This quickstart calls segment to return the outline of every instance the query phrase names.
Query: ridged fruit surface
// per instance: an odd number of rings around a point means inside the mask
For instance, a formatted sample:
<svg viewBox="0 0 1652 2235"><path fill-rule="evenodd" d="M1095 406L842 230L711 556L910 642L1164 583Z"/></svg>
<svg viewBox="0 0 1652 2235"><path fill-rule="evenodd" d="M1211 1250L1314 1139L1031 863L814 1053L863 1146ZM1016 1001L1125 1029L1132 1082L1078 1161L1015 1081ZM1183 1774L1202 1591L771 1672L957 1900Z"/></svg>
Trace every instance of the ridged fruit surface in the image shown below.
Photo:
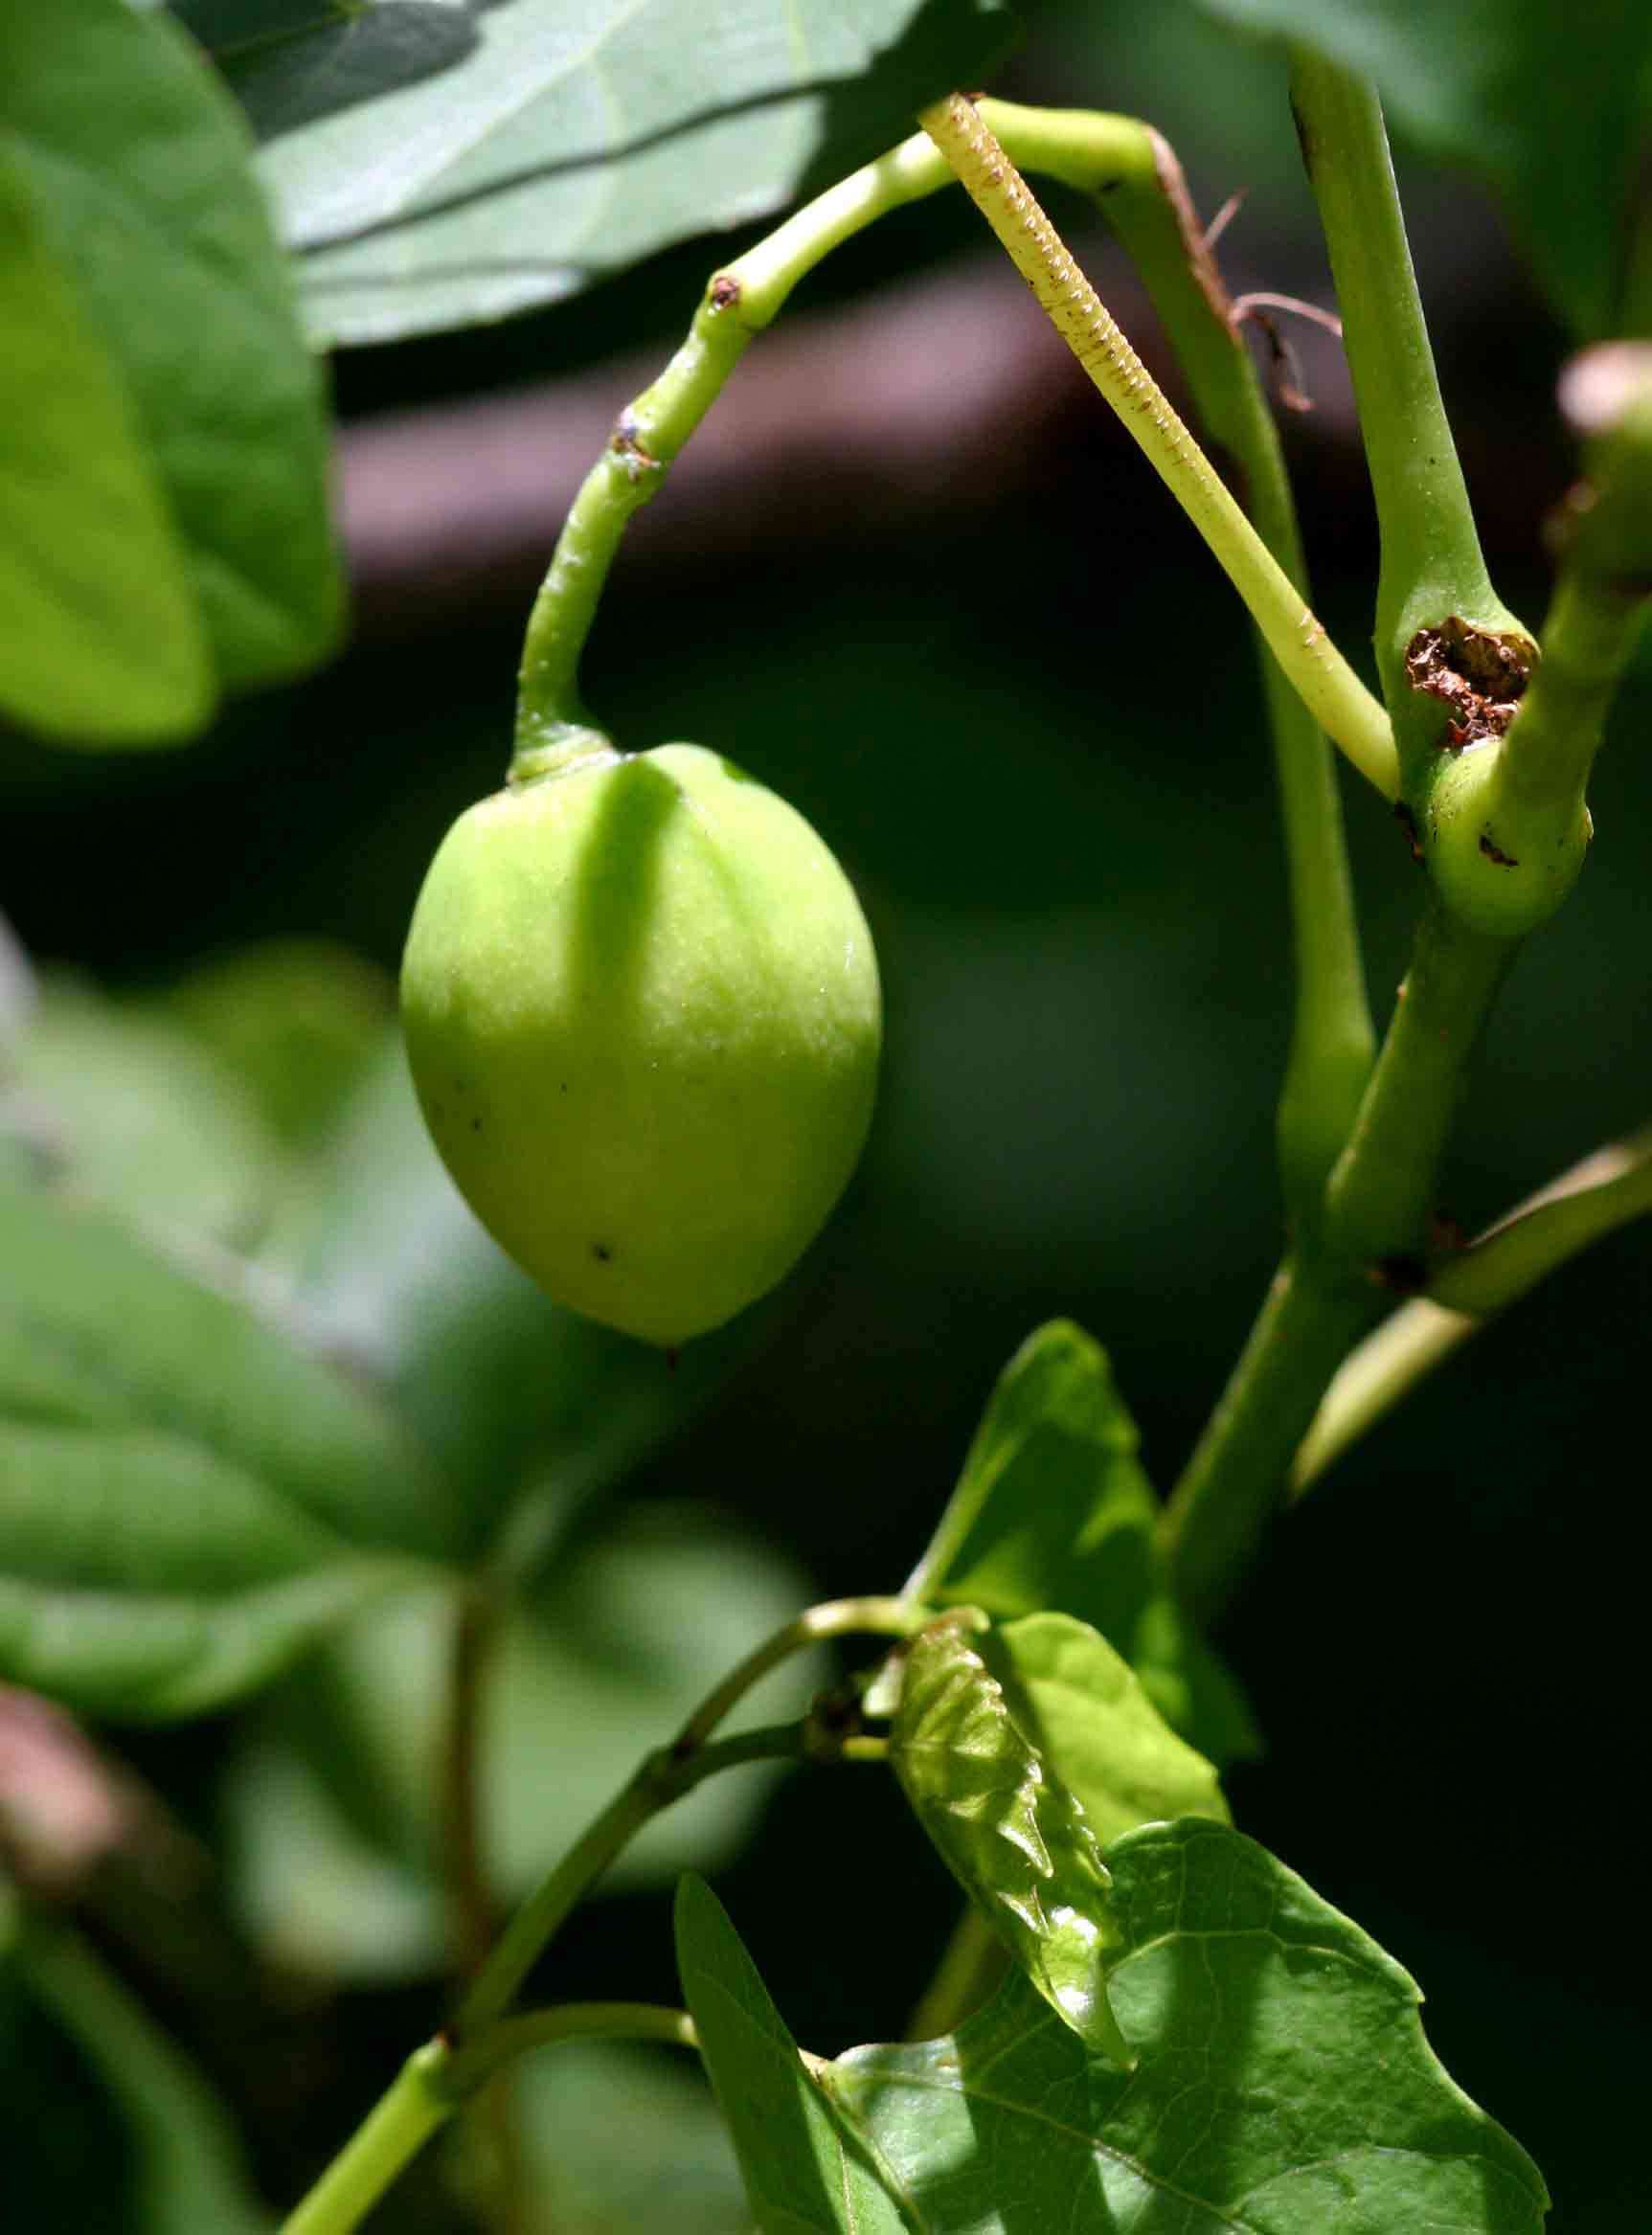
<svg viewBox="0 0 1652 2235"><path fill-rule="evenodd" d="M430 1132L459 1187L493 1237L558 1301L628 1333L669 1346L720 1324L780 1281L818 1231L852 1172L871 1121L881 1035L881 995L871 936L852 891L828 848L792 807L709 750L675 743L637 756L600 755L483 800L458 820L436 855L415 910L402 966L402 1014L412 1073Z"/></svg>

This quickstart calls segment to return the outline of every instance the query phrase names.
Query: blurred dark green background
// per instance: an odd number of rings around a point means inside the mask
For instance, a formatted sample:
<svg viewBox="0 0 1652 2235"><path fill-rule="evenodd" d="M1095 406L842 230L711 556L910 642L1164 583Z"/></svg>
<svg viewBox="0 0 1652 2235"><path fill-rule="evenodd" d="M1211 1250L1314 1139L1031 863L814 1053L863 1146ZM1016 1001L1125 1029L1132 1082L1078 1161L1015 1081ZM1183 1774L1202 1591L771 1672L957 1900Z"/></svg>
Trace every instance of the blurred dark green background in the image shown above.
<svg viewBox="0 0 1652 2235"><path fill-rule="evenodd" d="M833 456L791 451L782 483L748 460L751 527L682 474L700 541L670 526L668 490L615 578L587 675L591 698L625 742L707 741L792 798L836 847L866 900L887 976L890 1058L864 1171L754 1357L710 1411L627 1485L639 1502L705 1497L748 1515L801 1560L818 1595L897 1586L919 1547L998 1366L1039 1319L1070 1314L1107 1344L1162 1486L1186 1456L1267 1281L1280 1232L1269 1139L1290 984L1282 879L1253 663L1236 605L1134 453L1059 365L1025 385L1039 439L981 444L919 493L878 433L899 368L865 350L855 507L833 499ZM1630 1230L1543 1289L1347 1458L1279 1534L1225 1640L1256 1701L1270 1754L1232 1779L1236 1817L1414 1971L1447 2067L1535 2154L1569 2231L1624 2229L1649 2192L1632 2139L1652 2037L1641 1934L1645 1444L1641 1426L1652 1288L1646 1234ZM450 817L503 772L515 650L532 577L513 545L457 573L437 529L397 545L396 587L363 580L363 636L327 675L238 711L192 752L116 762L11 749L0 765L0 895L27 947L122 988L149 987L246 940L297 934L341 939L391 968L423 866ZM1467 1108L1450 1207L1470 1228L1652 1108L1646 988L1652 960L1652 666L1642 660L1599 764L1595 858L1573 904L1518 965ZM890 1793L803 1776L779 1792L757 1840L718 1884L799 2038L822 2053L898 2029L951 1921L951 1897ZM1203 209L1252 189L1222 251L1234 283L1327 295L1276 68L1204 31L1181 2L1142 0L1083 21L1049 19L1004 91L1142 110L1177 142ZM1526 288L1492 212L1455 183L1414 169L1404 179L1447 393L1504 594L1533 621L1544 606L1543 522L1569 471L1550 400L1562 341ZM628 392L610 356L674 346L713 247L701 242L543 319L340 363L345 421L559 379L544 401ZM1321 612L1362 657L1374 567L1371 521L1335 350L1308 334L1301 365L1320 411L1289 424ZM823 340L883 288L952 285L983 305L998 350L1045 348L1012 278L985 265L967 212L939 204L894 221L808 286L796 323ZM622 1895L600 1905L545 1974L550 1992L673 1998L664 1900ZM1404 843L1376 800L1347 786L1374 993L1386 1012L1417 896ZM332 2136L429 2016L415 1994L364 1997L329 2017L337 2086L294 2113ZM144 1767L204 1819L221 1736L215 1727L143 1740ZM1121 304L1135 291L1082 213L1055 204ZM924 376L941 413L969 372L963 354ZM803 373L762 420L810 408Z"/></svg>

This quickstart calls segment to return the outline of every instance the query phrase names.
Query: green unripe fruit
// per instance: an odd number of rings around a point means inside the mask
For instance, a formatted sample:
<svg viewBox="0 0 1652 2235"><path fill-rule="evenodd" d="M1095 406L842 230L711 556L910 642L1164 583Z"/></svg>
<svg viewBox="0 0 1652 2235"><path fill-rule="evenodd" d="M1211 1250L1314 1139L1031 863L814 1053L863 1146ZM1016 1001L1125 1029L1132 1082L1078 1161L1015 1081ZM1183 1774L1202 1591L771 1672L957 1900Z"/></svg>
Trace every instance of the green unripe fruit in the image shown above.
<svg viewBox="0 0 1652 2235"><path fill-rule="evenodd" d="M463 814L438 850L415 910L401 973L402 1012L412 1073L430 1131L457 1185L492 1236L558 1301L622 1330L668 1346L719 1325L776 1284L818 1231L853 1170L870 1123L881 1035L881 999L871 938L851 889L828 849L791 806L710 751L676 743L634 757L604 751L499 793Z"/></svg>

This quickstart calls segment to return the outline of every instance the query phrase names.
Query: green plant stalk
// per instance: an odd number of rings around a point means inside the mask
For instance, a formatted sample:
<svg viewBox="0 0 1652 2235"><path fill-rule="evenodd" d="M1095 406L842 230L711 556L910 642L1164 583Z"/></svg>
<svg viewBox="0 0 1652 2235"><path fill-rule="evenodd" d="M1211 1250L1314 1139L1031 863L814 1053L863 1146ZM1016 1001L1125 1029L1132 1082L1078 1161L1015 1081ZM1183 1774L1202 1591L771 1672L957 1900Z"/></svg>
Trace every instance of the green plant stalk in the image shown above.
<svg viewBox="0 0 1652 2235"><path fill-rule="evenodd" d="M1378 1319L1393 1287L1424 1281L1437 1175L1473 1052L1515 944L1469 933L1432 899L1418 933L1414 959L1351 1136L1327 1186L1324 1218L1314 1248L1286 1259L1239 1362L1164 1512L1160 1535L1178 1594L1198 1618L1212 1620L1232 1598L1282 1496L1295 1455L1343 1359Z"/></svg>
<svg viewBox="0 0 1652 2235"><path fill-rule="evenodd" d="M408 2058L397 2078L283 2225L282 2235L347 2235L381 2197L436 2131L456 2110L459 2099L443 2091L438 2082L451 2052L441 2040L423 2045Z"/></svg>
<svg viewBox="0 0 1652 2235"><path fill-rule="evenodd" d="M522 2056L539 2048L580 2040L637 2040L698 2049L698 2037L690 2018L683 2011L639 2002L594 2002L554 2006L502 2020L470 2046L452 2055L437 2076L437 2085L460 2102L486 2085Z"/></svg>
<svg viewBox="0 0 1652 2235"><path fill-rule="evenodd" d="M1455 615L1490 633L1529 637L1491 586L1438 382L1410 254L1379 101L1369 82L1308 49L1293 48L1291 89L1302 148L1327 242L1378 515L1381 548L1375 639L1378 664L1409 797L1427 787L1443 726L1439 702L1413 689L1405 672L1405 654L1418 631Z"/></svg>
<svg viewBox="0 0 1652 2235"><path fill-rule="evenodd" d="M1408 1301L1344 1360L1320 1405L1291 1468L1291 1495L1300 1497L1363 1434L1486 1321L1526 1295L1543 1278L1602 1236L1652 1211L1652 1132L1651 1128L1594 1153L1522 1205L1436 1275L1427 1297Z"/></svg>
<svg viewBox="0 0 1652 2235"><path fill-rule="evenodd" d="M911 140L810 203L771 236L713 276L687 338L660 377L619 417L614 435L577 494L528 624L520 673L514 774L519 781L607 746L578 693L578 666L604 583L629 518L658 491L666 472L716 397L753 335L771 322L796 283L834 247L890 211L937 190L953 176L953 167L922 137ZM1326 730L1386 797L1393 798L1398 777L1386 717L1334 647L1090 291L1092 304L1126 355L1119 360L1131 386L1117 405L1234 579L1295 687L1316 707ZM1083 177L1097 192L1097 172L1142 158L1146 128L1127 119L1084 117L1066 129L1039 124L1033 153L1058 150L1062 175ZM1135 424L1142 411L1156 416L1151 437ZM1017 111L1010 124L1024 125L1036 112ZM989 115L1007 104L982 104Z"/></svg>
<svg viewBox="0 0 1652 2235"><path fill-rule="evenodd" d="M1366 1333L1382 1309L1381 1293L1367 1280L1334 1277L1324 1267L1289 1256L1279 1271L1232 1376L1160 1519L1160 1541L1177 1595L1191 1614L1207 1624L1220 1614L1247 1569L1281 1495L1291 1460L1324 1389L1352 1344Z"/></svg>
<svg viewBox="0 0 1652 2235"><path fill-rule="evenodd" d="M1238 591L1274 656L1317 720L1385 798L1396 797L1398 773L1387 716L1341 655L1130 346L984 119L967 100L956 94L922 113L919 120L942 151L1056 329L1188 515Z"/></svg>
<svg viewBox="0 0 1652 2235"><path fill-rule="evenodd" d="M651 1817L716 1772L747 1762L804 1759L807 1751L804 1726L796 1724L754 1729L680 1757L668 1747L649 1756L518 1910L462 2001L451 2029L454 2040L463 2046L504 2013L535 1962L575 1908Z"/></svg>
<svg viewBox="0 0 1652 2235"><path fill-rule="evenodd" d="M1285 841L1294 950L1294 1005L1290 1049L1276 1121L1281 1184L1294 1228L1313 1230L1325 1181L1346 1140L1376 1053L1334 764L1325 735L1256 633ZM1277 421L1194 211L1175 154L1157 130L1139 124L1129 164L1091 162L1072 184L1087 184L1141 273L1212 445L1232 462L1246 509L1263 542L1305 600L1308 587L1305 560ZM1005 104L982 103L982 112L1015 154L1033 169L1058 169L1035 136L1045 112L1005 112ZM1077 140L1085 120L1058 113L1050 123Z"/></svg>

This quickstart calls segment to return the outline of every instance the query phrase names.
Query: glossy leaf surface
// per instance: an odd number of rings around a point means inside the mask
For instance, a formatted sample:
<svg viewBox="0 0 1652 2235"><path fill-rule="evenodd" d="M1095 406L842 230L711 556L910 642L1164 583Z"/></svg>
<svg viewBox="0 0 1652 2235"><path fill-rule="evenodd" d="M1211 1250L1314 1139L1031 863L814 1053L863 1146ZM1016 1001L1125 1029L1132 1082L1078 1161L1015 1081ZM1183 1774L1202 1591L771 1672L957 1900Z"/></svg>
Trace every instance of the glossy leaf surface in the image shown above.
<svg viewBox="0 0 1652 2235"><path fill-rule="evenodd" d="M1160 1712L1217 1764L1256 1751L1256 1733L1238 1688L1175 1608L1153 1541L1158 1503L1138 1457L1138 1434L1100 1345L1072 1322L1057 1321L1036 1329L1004 1369L968 1453L959 1482L907 1590L929 1603L974 1605L1003 1619L1056 1609L1098 1629L1137 1670Z"/></svg>
<svg viewBox="0 0 1652 2235"><path fill-rule="evenodd" d="M303 282L314 328L330 341L370 341L490 319L566 296L683 237L757 219L833 179L910 131L917 109L957 82L976 82L1006 40L1007 18L988 0L506 0L472 10L410 0L348 11L304 0L192 0L183 11L209 41L253 122L285 237L303 260Z"/></svg>
<svg viewBox="0 0 1652 2235"><path fill-rule="evenodd" d="M1547 2197L1527 2155L1454 2086L1425 2043L1414 1984L1369 1938L1256 1844L1223 1827L1187 1821L1132 1833L1107 1850L1121 1937L1110 1992L1137 2062L1127 2074L1092 2054L1018 1978L952 2038L914 2047L852 2050L820 2075L835 2107L889 2166L928 2229L944 2231L1057 2224L1075 2235L1396 2235L1428 2226L1456 2235L1528 2235L1541 2226Z"/></svg>
<svg viewBox="0 0 1652 2235"><path fill-rule="evenodd" d="M901 1696L891 1734L891 1761L915 1812L947 1864L1053 2009L1095 2049L1124 2063L1128 2053L1108 2004L1107 1971L1116 1937L1108 1874L1086 1817L1014 1717L999 1682L962 1622L947 1621L918 1635L905 1656Z"/></svg>
<svg viewBox="0 0 1652 2235"><path fill-rule="evenodd" d="M1468 169L1493 189L1553 303L1583 338L1615 332L1625 231L1652 140L1652 15L1641 0L1601 0L1582 11L1565 0L1465 0L1444 11L1423 0L1202 0L1207 9L1237 27L1301 40L1376 81L1392 125L1442 161Z"/></svg>
<svg viewBox="0 0 1652 2235"><path fill-rule="evenodd" d="M1144 1822L1192 1815L1227 1822L1228 1812L1213 1767L1169 1728L1129 1665L1098 1632L1069 1616L1052 1613L1022 1617L991 1635L987 1657L1003 1677L1015 1719L1042 1755L1048 1771L1077 1802L1101 1844Z"/></svg>
<svg viewBox="0 0 1652 2235"><path fill-rule="evenodd" d="M1067 2235L1538 2235L1548 2207L1544 2183L1524 2151L1452 2083L1423 2037L1414 1983L1372 1940L1259 1846L1224 1827L1188 1821L1133 1832L1108 1849L1121 1934L1112 1991L1136 2061L1127 2072L1087 2047L1019 1975L953 2035L917 2045L859 2047L828 2064L803 2061L727 1918L705 1886L686 1881L678 1902L679 1966L715 2086L729 2116L761 2235L914 2229L928 2235L1011 2235L1056 2226Z"/></svg>

